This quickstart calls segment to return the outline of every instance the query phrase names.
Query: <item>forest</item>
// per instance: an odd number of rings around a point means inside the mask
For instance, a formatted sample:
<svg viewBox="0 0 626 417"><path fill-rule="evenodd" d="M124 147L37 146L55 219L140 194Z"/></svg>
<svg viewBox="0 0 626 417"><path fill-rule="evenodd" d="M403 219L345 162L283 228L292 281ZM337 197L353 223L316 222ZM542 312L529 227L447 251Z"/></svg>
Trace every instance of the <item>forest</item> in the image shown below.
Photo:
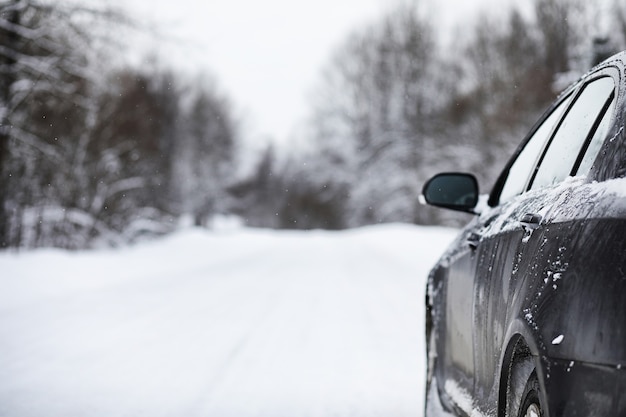
<svg viewBox="0 0 626 417"><path fill-rule="evenodd" d="M616 0L607 9L583 0L534 0L531 14L512 7L505 18L484 12L479 19L458 28L460 40L452 47L441 42L418 1L398 5L365 28L357 28L330 57L317 82L306 125L298 131L305 148L283 151L270 144L257 155L253 169L240 170L244 133L229 96L210 75L191 80L162 64L139 68L110 58L120 46L112 28L133 26L135 22L104 3L54 2L39 0L0 0L0 248L54 247L76 249L123 245L174 231L186 222L208 227L216 216L235 216L248 226L283 229L342 229L387 222L458 225L470 219L420 206L417 200L425 180L438 171L467 171L476 174L485 193L534 121L561 90L599 62L626 47L626 5ZM600 32L596 25L607 22Z"/></svg>

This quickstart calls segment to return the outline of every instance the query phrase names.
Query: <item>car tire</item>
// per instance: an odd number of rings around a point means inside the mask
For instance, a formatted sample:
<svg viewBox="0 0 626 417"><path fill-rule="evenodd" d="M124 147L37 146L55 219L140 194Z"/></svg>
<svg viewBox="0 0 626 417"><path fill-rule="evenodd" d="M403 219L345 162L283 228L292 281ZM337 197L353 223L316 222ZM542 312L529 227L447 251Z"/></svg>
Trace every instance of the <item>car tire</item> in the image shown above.
<svg viewBox="0 0 626 417"><path fill-rule="evenodd" d="M521 398L521 405L518 412L517 417L543 417L544 413L544 407L541 400L541 392L539 382L535 372L533 371L527 382Z"/></svg>
<svg viewBox="0 0 626 417"><path fill-rule="evenodd" d="M506 387L506 394L505 411L504 415L507 417L514 417L525 416L527 408L525 402L528 397L534 398L533 389L538 393L538 383L536 387L533 381L537 381L535 369L535 363L533 357L528 354L524 353L515 358L511 366Z"/></svg>

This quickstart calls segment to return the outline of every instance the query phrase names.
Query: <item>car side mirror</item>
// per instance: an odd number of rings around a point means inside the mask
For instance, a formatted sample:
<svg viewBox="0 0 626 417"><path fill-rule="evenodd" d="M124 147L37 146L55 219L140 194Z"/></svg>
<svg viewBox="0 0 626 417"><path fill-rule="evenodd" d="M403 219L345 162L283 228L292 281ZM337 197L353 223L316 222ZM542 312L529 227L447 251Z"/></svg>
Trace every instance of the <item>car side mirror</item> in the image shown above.
<svg viewBox="0 0 626 417"><path fill-rule="evenodd" d="M430 205L464 212L475 213L475 208L478 204L479 196L478 182L472 174L462 173L441 173L436 175L426 182L423 188L421 199L425 203Z"/></svg>

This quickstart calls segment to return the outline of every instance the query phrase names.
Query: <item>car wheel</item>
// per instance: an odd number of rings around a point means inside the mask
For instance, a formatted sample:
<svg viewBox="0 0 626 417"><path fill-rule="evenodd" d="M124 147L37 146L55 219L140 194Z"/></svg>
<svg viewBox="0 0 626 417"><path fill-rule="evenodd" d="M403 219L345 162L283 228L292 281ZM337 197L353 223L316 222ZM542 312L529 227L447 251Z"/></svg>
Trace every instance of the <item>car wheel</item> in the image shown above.
<svg viewBox="0 0 626 417"><path fill-rule="evenodd" d="M536 374L534 358L522 349L522 353L515 358L511 366L507 385L506 386L506 402L505 417L543 417L543 408L540 402L540 388ZM540 410L535 416L534 413Z"/></svg>
<svg viewBox="0 0 626 417"><path fill-rule="evenodd" d="M544 414L540 396L540 386L535 372L533 371L526 384L522 397L522 400L517 417L543 417Z"/></svg>

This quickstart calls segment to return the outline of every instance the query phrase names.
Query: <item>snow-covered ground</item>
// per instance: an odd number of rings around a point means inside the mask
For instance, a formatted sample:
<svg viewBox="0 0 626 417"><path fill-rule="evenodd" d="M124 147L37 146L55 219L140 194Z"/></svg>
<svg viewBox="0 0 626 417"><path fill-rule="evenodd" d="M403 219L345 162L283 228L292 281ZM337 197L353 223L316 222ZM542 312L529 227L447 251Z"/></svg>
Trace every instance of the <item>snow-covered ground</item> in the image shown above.
<svg viewBox="0 0 626 417"><path fill-rule="evenodd" d="M427 272L456 232L450 229L387 225L342 232L278 232L244 229L224 231L187 230L164 239L124 249L74 253L52 250L41 250L22 254L0 253L0 417L182 416L243 417L422 416L425 360L423 330L424 283Z"/></svg>

